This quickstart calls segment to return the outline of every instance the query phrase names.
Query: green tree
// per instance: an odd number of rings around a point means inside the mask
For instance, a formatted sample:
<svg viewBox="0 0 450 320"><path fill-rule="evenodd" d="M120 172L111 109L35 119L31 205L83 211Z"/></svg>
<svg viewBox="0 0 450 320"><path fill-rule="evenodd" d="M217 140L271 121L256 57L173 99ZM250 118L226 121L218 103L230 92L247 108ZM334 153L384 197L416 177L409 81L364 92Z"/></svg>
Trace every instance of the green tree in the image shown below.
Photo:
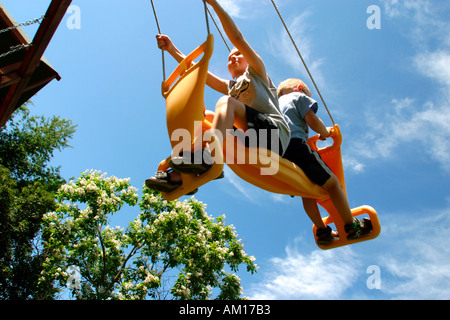
<svg viewBox="0 0 450 320"><path fill-rule="evenodd" d="M28 108L24 106L14 113L13 117L5 126L0 129L0 299L25 299L36 298L40 295L37 291L37 282L40 271L43 254L38 245L42 219L44 214L56 208L55 195L60 186L65 182L60 175L59 169L49 165L55 150L60 150L69 147L68 143L75 131L75 127L72 122L58 117L46 118L42 116L31 116Z"/></svg>
<svg viewBox="0 0 450 320"><path fill-rule="evenodd" d="M167 202L157 193L145 187L140 202L136 189L129 185L129 179L120 179L95 171L86 171L76 180L62 186L58 192L58 204L56 210L47 214L44 219L43 236L45 250L48 254L39 280L40 288L54 294L69 287L72 295L80 299L163 299L167 297L177 299L211 299L213 287L217 290L215 297L221 299L239 299L242 293L239 277L223 269L227 268L232 272L236 272L241 264L245 265L248 272L254 273L258 267L253 263L254 258L246 255L233 227L224 225L224 215L215 219L208 216L202 203L192 198L182 202L178 201ZM109 225L112 215L118 212L124 205L135 206L139 202L140 214L125 228L113 228Z"/></svg>

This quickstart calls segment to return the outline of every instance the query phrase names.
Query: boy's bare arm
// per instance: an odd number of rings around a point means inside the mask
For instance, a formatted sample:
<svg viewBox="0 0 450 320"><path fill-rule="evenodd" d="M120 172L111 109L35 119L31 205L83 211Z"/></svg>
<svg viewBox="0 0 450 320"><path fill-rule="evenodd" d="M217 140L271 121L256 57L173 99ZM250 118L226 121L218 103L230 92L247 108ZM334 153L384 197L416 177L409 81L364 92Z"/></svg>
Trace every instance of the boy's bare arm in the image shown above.
<svg viewBox="0 0 450 320"><path fill-rule="evenodd" d="M328 137L330 136L332 128L330 127L326 127L320 118L315 114L313 110L309 110L305 117L305 120L309 127L320 135L319 139L324 140Z"/></svg>
<svg viewBox="0 0 450 320"><path fill-rule="evenodd" d="M157 42L158 48L159 48L166 51L179 63L186 57L173 43L169 37L165 35L159 34L156 36Z"/></svg>
<svg viewBox="0 0 450 320"><path fill-rule="evenodd" d="M173 43L169 37L165 35L156 35L157 43L159 48L166 51L179 63L187 57L173 44ZM208 72L206 83L213 89L223 94L227 94L227 81L216 76L210 72Z"/></svg>
<svg viewBox="0 0 450 320"><path fill-rule="evenodd" d="M256 53L246 40L239 29L235 23L229 15L220 5L216 0L206 0L207 3L211 5L214 10L219 18L227 36L232 43L239 51L243 55L247 62L259 75L268 85L269 81L264 63L260 56Z"/></svg>
<svg viewBox="0 0 450 320"><path fill-rule="evenodd" d="M208 71L207 79L206 80L206 84L213 89L225 95L228 95L228 81L221 78Z"/></svg>

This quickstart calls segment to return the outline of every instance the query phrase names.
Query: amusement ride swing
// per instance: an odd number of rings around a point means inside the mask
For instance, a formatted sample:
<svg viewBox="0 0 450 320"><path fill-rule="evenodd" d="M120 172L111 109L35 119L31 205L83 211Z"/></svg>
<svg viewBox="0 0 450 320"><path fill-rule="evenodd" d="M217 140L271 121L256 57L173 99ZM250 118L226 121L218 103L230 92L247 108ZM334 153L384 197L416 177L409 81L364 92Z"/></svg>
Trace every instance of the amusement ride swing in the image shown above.
<svg viewBox="0 0 450 320"><path fill-rule="evenodd" d="M260 188L273 193L312 198L328 212L329 216L322 219L326 225L334 223L339 234L346 235L344 223L326 191L321 187L311 182L302 170L293 163L281 157L276 153L260 147L245 147L240 139L230 134L226 138L226 142L222 147L212 128L213 112L205 113L204 92L208 71L209 61L213 52L214 38L209 29L208 14L214 19L203 0L208 31L207 40L183 59L167 79L165 73L164 50L162 50L162 59L164 78L162 85L162 94L165 99L167 127L172 146L173 154L178 155L174 150L179 147L176 138L176 134L180 129L191 137L189 148L193 151L202 149L196 141L208 139L211 151L214 155L214 160L209 170L200 174L181 174L181 183L170 190L161 193L164 199L169 201L177 199L184 195L191 194L201 186L219 177L223 171L223 162L227 164L234 173L242 179ZM324 148L318 148L319 135L313 136L307 141L312 150L317 151L323 160L338 178L342 188L347 196L341 153L342 136L338 125L334 121L315 82L292 37L275 3L271 0L276 10L328 113L333 124L333 129L330 136L333 140L333 144ZM372 227L371 231L354 240L349 240L343 236L326 245L322 245L318 247L325 250L374 239L379 235L381 229L377 213L374 208L364 205L351 210L353 217L365 215L369 217ZM157 173L164 173L170 171L170 162L172 155L160 162ZM269 163L278 163L278 169L276 173L264 174ZM151 1L159 33L161 32L153 0ZM313 224L313 235L318 229ZM200 62L193 61L202 55ZM242 161L246 159L255 159L258 161ZM148 179L145 184L151 187Z"/></svg>

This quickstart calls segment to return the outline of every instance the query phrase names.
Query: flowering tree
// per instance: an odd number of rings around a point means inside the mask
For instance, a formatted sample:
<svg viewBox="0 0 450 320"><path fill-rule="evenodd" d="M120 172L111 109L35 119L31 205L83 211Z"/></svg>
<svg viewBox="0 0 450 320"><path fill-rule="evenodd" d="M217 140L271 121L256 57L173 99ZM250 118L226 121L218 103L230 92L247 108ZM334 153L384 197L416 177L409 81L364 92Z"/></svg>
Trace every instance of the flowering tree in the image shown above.
<svg viewBox="0 0 450 320"><path fill-rule="evenodd" d="M242 293L239 279L236 275L225 271L226 266L235 273L241 264L245 264L248 272L254 273L258 267L253 263L254 258L246 255L233 227L224 225L224 215L215 219L205 213L205 205L193 198L181 202L177 201L167 202L157 193L145 187L139 204L140 213L125 230L118 227L113 229L109 225L110 216L120 210L123 205L137 206L138 200L137 190L129 185L129 179L119 179L115 177L109 177L96 171L86 171L76 180L62 186L58 192L58 206L56 211L46 214L44 218L43 239L46 257L39 280L40 288L53 296L67 286L78 299L157 299L166 298L169 294L176 299L211 299L213 287L219 289L216 298L223 299L239 299ZM165 289L169 285L171 289Z"/></svg>
<svg viewBox="0 0 450 320"><path fill-rule="evenodd" d="M59 168L52 165L53 154L57 150L61 151L69 147L69 143L75 131L76 126L71 121L54 116L50 118L42 116L33 116L28 107L33 104L27 103L16 110L6 125L0 128L0 300L11 300L40 299L40 294L37 290L37 279L41 270L42 255L36 245L39 241L39 236L41 232L42 216L46 213L55 209L55 193L65 181L61 176Z"/></svg>

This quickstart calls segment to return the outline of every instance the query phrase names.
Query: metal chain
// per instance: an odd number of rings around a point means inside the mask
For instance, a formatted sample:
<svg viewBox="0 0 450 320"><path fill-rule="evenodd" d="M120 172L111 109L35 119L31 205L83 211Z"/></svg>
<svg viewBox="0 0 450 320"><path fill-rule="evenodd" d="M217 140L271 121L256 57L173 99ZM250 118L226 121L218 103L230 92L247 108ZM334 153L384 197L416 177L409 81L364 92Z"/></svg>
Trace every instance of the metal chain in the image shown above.
<svg viewBox="0 0 450 320"><path fill-rule="evenodd" d="M318 87L314 79L307 66L305 61L302 56L290 32L279 10L274 1L275 0L271 0L272 3L287 33L297 52L297 53L301 60L312 82L316 89L325 108L334 126L335 124L334 120L326 104Z"/></svg>
<svg viewBox="0 0 450 320"><path fill-rule="evenodd" d="M205 0L203 0L204 6L205 15L207 30L208 36L211 32L210 31L210 28L208 16L208 8Z"/></svg>
<svg viewBox="0 0 450 320"><path fill-rule="evenodd" d="M208 9L205 0L203 0L204 3L205 15L207 30L208 34L210 34L210 28L208 16L208 11L211 16L211 14ZM155 20L159 34L161 34L161 31L159 22L157 14L153 0L151 0L151 3L155 19ZM163 77L164 82L166 79L165 62L165 58L164 51L165 50L161 49L162 53L162 57Z"/></svg>
<svg viewBox="0 0 450 320"><path fill-rule="evenodd" d="M151 3L155 19L159 35L160 33L161 35L161 31L157 14L153 1L154 0L151 0ZM166 80L165 59L164 51L161 47L162 57L162 61L163 77L163 81L165 81Z"/></svg>
<svg viewBox="0 0 450 320"><path fill-rule="evenodd" d="M209 8L206 8L208 13L212 20L223 41L229 52L231 51L230 47L227 42L223 34L210 11Z"/></svg>
<svg viewBox="0 0 450 320"><path fill-rule="evenodd" d="M45 18L45 15L44 15L39 18L36 18L19 24L0 30L0 34L5 33L23 26L27 26L32 25L36 23L38 23Z"/></svg>
<svg viewBox="0 0 450 320"><path fill-rule="evenodd" d="M30 43L28 44L21 44L16 46L10 47L10 51L7 52L0 55L0 59L12 54L19 51L32 46L33 44L34 43Z"/></svg>
<svg viewBox="0 0 450 320"><path fill-rule="evenodd" d="M45 20L45 15L42 15L41 17L30 20L10 27L0 30L0 34L2 34L18 28L20 27L32 25L38 23L40 23L44 18ZM14 46L10 47L10 50L0 55L0 59L19 51L32 46L33 44L34 43L29 43L27 44L21 44Z"/></svg>

